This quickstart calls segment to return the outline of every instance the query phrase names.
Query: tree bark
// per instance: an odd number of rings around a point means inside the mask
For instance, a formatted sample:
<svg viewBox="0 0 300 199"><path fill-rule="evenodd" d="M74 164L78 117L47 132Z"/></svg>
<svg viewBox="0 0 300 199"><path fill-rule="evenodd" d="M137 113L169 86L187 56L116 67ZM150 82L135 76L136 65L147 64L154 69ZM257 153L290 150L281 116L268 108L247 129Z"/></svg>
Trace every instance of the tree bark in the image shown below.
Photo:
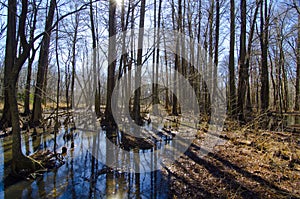
<svg viewBox="0 0 300 199"><path fill-rule="evenodd" d="M155 82L159 83L158 82L159 66L160 56L160 42L161 40L160 35L161 19L162 5L162 1L159 1L158 14L158 18L157 25L158 29L156 39L157 37L156 44L156 58L155 69L156 73L155 80L156 78ZM158 104L160 103L158 89L158 84L155 84L154 95L154 100L153 104ZM154 107L157 108L157 106Z"/></svg>
<svg viewBox="0 0 300 199"><path fill-rule="evenodd" d="M214 59L213 76L213 86L212 100L215 100L216 92L217 94L218 74L218 65L219 59L218 61L219 55L219 43L220 25L220 1L218 0L216 0L216 21L215 38L215 50Z"/></svg>
<svg viewBox="0 0 300 199"><path fill-rule="evenodd" d="M230 44L229 63L229 109L228 111L229 115L233 116L236 115L236 95L235 76L235 51L234 53L235 49L235 0L230 0Z"/></svg>
<svg viewBox="0 0 300 199"><path fill-rule="evenodd" d="M178 115L178 100L177 98L179 94L177 88L177 75L178 74L174 73L173 81L175 94L174 92L173 94L172 101L173 104L172 109L172 114L176 116ZM180 52L181 40L179 36L180 35L178 35L176 39L176 44L175 63L175 70L176 72L180 72ZM177 30L177 34L180 34L180 33L182 29L182 0L178 0L178 11ZM172 10L173 26L175 30L175 11L174 4Z"/></svg>
<svg viewBox="0 0 300 199"><path fill-rule="evenodd" d="M97 61L96 63L97 57L97 47L96 45L97 41L95 29L94 18L92 3L92 0L90 0L90 16L91 24L92 38L92 42L93 54L92 59L93 59L92 63L93 67L93 90L92 90L94 98L94 105L95 113L97 117L100 117L100 106L99 95L97 87L98 83L97 70L96 71L97 65L96 67Z"/></svg>
<svg viewBox="0 0 300 199"><path fill-rule="evenodd" d="M295 89L296 89L295 101L295 105L294 109L295 111L299 111L300 109L300 15L298 12L298 24L297 29L298 33L297 42L297 62L296 79L296 85Z"/></svg>
<svg viewBox="0 0 300 199"><path fill-rule="evenodd" d="M34 126L39 125L42 118L42 100L45 78L46 73L46 69L48 65L48 61L50 42L51 32L51 27L53 22L55 9L56 5L56 0L51 0L49 9L48 14L46 19L45 32L45 33L42 39L40 50L38 65L37 80L35 88L34 102L33 107L33 111L31 119L31 125Z"/></svg>
<svg viewBox="0 0 300 199"><path fill-rule="evenodd" d="M115 19L116 11L116 3L114 0L110 0L109 3L109 44L108 61L109 65L108 66L107 89L106 107L105 111L106 121L112 126L114 126L115 122L113 118L111 107L111 98L112 94L115 84L115 77L116 57L116 37L115 39L116 29Z"/></svg>
<svg viewBox="0 0 300 199"><path fill-rule="evenodd" d="M76 47L78 34L79 22L79 13L76 13L75 16L75 25L73 38L72 45L72 60L71 62L72 66L72 70L71 87L71 100L70 108L73 108L75 104L74 95L75 80L76 72Z"/></svg>
<svg viewBox="0 0 300 199"><path fill-rule="evenodd" d="M241 27L240 44L240 48L239 67L239 73L238 92L238 107L239 121L241 122L245 122L244 107L245 107L246 95L247 80L249 75L248 74L248 70L247 66L245 62L246 54L246 0L241 0L241 8L240 6L241 14Z"/></svg>
<svg viewBox="0 0 300 199"><path fill-rule="evenodd" d="M269 107L269 82L268 63L268 35L269 19L267 7L267 0L264 0L264 3L261 4L261 33L260 37L261 43L261 52L262 50L261 59L261 84L262 82L261 89L261 97L260 95L261 101L261 111L267 111Z"/></svg>
<svg viewBox="0 0 300 199"><path fill-rule="evenodd" d="M140 19L139 31L138 42L137 66L136 70L135 83L136 87L138 86L134 93L134 119L137 124L141 124L142 122L140 112L140 107L141 87L141 70L142 64L143 48L144 30L145 14L145 10L146 0L141 0Z"/></svg>
<svg viewBox="0 0 300 199"><path fill-rule="evenodd" d="M35 56L37 50L33 48L32 49L32 54L30 58L28 60L27 78L26 81L25 91L24 108L24 115L26 115L26 116L30 114L30 92L31 84L30 86L31 80L32 70L32 66ZM37 12L38 10L34 2L33 4L33 17L32 26L30 32L30 40L33 40L36 27L37 17Z"/></svg>
<svg viewBox="0 0 300 199"><path fill-rule="evenodd" d="M17 89L16 85L18 80L19 74L23 65L30 54L30 50L32 47L32 43L27 43L25 32L27 14L28 10L28 0L22 0L22 9L21 14L19 18L18 25L18 32L20 39L20 44L22 47L18 57L16 55L17 42L16 35L16 22L17 4L16 0L8 1L7 34L10 37L6 37L5 64L5 71L7 76L5 76L6 82L5 80L6 85L5 86L7 90L7 97L9 105L9 111L11 116L12 128L12 174L16 174L22 169L26 169L33 170L36 166L36 162L24 156L21 149L21 134L19 113L17 101Z"/></svg>

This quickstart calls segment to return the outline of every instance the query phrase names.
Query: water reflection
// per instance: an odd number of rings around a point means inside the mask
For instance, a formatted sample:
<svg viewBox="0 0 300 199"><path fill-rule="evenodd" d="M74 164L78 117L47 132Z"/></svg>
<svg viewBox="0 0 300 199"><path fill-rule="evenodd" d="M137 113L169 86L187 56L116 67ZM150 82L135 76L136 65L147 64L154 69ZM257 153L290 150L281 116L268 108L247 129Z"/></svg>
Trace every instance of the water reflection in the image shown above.
<svg viewBox="0 0 300 199"><path fill-rule="evenodd" d="M114 150L106 143L108 138L117 145L120 141L120 135L118 131L110 132L101 131L95 136L85 136L90 132L66 129L62 128L57 136L57 151L60 152L62 147L66 146L68 150L65 160L65 164L56 170L47 173L33 181L22 181L13 184L7 180L5 181L9 171L9 161L11 158L11 138L7 137L0 140L0 176L2 180L0 184L0 198L96 198L168 198L168 182L159 170L154 172L142 173L123 172L120 170L113 170L109 168L91 154L86 148L86 146L99 145L98 150L94 151L98 156L109 157L114 157L114 161L125 160L130 160L135 172L140 170L140 162L145 156L146 151L135 149L135 153L124 154L121 150ZM38 135L33 135L29 134L22 134L22 151L26 154L31 154L37 151L46 149L53 150L54 146L54 135L50 134ZM152 167L158 163L154 153L150 153L150 159L147 159L147 163Z"/></svg>

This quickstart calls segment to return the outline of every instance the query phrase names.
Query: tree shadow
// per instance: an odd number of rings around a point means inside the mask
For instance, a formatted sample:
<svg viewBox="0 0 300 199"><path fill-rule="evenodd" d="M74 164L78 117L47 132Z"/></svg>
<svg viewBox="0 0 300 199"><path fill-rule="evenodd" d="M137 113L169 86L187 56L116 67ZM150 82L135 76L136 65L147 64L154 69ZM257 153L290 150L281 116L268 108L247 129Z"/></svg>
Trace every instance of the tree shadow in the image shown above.
<svg viewBox="0 0 300 199"><path fill-rule="evenodd" d="M192 151L193 147L196 151L201 148L193 143L190 148L185 152L185 155L192 160L198 165L203 167L213 176L221 181L223 185L225 185L230 191L235 193L239 193L241 198L260 198L264 197L262 192L259 190L253 190L247 183L239 182L236 178L238 177L232 173L238 173L252 182L259 183L261 187L265 190L272 190L272 192L276 192L276 196L280 197L289 198L299 198L299 197L281 188L269 181L260 176L257 175L243 169L237 165L223 158L219 154L208 153L207 157L203 158L199 157L199 155ZM208 157L219 161L215 163L208 161ZM227 171L222 170L223 165L230 169ZM203 191L201 187L198 191ZM186 172L190 172L187 169Z"/></svg>

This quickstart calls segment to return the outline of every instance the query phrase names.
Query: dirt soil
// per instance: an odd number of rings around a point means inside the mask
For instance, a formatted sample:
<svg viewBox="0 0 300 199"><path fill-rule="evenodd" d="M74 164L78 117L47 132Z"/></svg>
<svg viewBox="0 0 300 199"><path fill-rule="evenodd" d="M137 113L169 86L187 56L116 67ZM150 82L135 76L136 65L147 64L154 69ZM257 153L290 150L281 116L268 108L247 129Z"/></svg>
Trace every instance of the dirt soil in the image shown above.
<svg viewBox="0 0 300 199"><path fill-rule="evenodd" d="M216 147L214 152L202 157L199 152L201 145L201 141L205 137L205 133L201 131L188 151L173 164L166 164L164 172L170 181L170 190L171 198L193 198L197 199L202 198L300 198L300 134L257 130L236 130L221 133L220 137L228 141L224 144Z"/></svg>

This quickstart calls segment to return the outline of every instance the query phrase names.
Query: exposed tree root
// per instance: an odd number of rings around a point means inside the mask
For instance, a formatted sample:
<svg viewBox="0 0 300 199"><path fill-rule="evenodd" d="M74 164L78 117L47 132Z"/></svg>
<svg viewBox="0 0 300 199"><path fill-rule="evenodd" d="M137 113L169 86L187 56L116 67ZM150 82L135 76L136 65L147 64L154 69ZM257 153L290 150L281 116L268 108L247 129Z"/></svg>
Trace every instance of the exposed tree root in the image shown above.
<svg viewBox="0 0 300 199"><path fill-rule="evenodd" d="M41 162L37 161L30 157L26 156L21 156L15 160L12 161L12 166L11 173L13 176L23 178L29 174L38 170L45 169Z"/></svg>

